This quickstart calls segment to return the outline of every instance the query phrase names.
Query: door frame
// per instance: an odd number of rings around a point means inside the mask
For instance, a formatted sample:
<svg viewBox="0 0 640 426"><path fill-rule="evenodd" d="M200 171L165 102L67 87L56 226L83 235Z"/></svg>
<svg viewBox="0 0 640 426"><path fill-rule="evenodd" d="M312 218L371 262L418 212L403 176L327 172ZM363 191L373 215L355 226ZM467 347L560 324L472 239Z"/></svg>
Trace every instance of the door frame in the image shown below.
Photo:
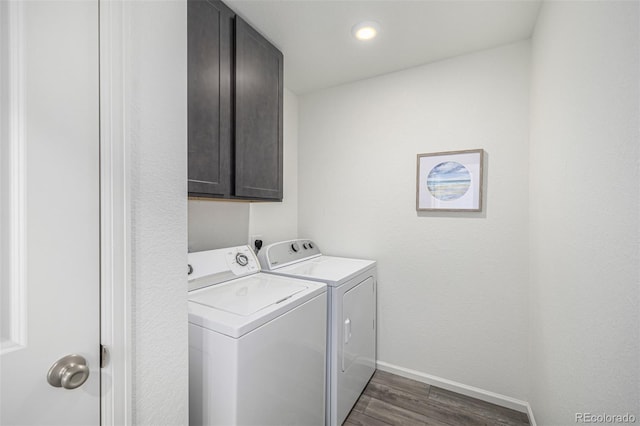
<svg viewBox="0 0 640 426"><path fill-rule="evenodd" d="M125 99L126 79L126 60L129 7L125 0L98 0L99 4L100 140L100 287L100 332L101 344L108 350L101 372L101 426L133 425L133 349L132 332L133 322L131 309L132 297L132 273L131 256L132 240L131 217L131 155L127 136Z"/></svg>

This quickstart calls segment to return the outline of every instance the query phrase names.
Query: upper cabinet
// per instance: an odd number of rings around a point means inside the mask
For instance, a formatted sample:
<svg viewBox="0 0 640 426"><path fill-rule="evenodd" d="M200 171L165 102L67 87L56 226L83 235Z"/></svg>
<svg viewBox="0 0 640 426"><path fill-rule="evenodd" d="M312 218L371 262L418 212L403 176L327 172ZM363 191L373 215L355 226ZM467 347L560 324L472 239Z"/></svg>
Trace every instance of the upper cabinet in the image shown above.
<svg viewBox="0 0 640 426"><path fill-rule="evenodd" d="M235 27L235 170L236 174L235 191L236 196L259 198L282 199L283 184L282 180L283 170L283 54L240 18L236 16Z"/></svg>
<svg viewBox="0 0 640 426"><path fill-rule="evenodd" d="M283 54L220 1L202 0L188 0L188 190L190 196L216 198L282 201L283 191Z"/></svg>
<svg viewBox="0 0 640 426"><path fill-rule="evenodd" d="M232 143L232 80L234 13L221 2L215 2L199 0L188 0L188 7L188 192L193 195L222 197L230 194L231 189Z"/></svg>

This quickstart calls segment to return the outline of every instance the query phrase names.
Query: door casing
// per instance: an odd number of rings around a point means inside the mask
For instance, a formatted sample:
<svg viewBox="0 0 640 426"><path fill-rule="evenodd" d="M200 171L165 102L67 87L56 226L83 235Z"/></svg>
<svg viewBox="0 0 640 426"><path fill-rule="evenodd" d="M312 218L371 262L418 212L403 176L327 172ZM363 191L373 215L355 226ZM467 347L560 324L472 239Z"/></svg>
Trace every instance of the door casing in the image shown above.
<svg viewBox="0 0 640 426"><path fill-rule="evenodd" d="M100 19L99 23L100 89L100 136L101 260L101 342L108 352L106 361L103 365L101 387L101 422L102 426L133 425L132 388L132 353L131 274L131 194L129 189L131 181L131 154L126 140L125 123L125 67L126 39L129 8L128 2L116 0L99 0Z"/></svg>

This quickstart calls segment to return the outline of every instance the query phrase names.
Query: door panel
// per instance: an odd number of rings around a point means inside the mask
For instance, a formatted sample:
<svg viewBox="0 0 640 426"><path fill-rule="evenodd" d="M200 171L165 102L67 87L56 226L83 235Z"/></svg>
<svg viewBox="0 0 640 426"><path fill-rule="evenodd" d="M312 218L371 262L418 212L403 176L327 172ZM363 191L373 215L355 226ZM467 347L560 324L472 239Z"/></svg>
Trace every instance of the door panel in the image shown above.
<svg viewBox="0 0 640 426"><path fill-rule="evenodd" d="M225 196L230 194L231 172L231 82L232 58L233 12L219 1L189 0L187 5L188 17L188 190L191 195L209 196L214 195Z"/></svg>
<svg viewBox="0 0 640 426"><path fill-rule="evenodd" d="M1 365L0 424L98 425L100 421L99 318L99 228L98 1L50 1L2 2L2 27L12 35L2 39L3 86L2 117L2 165L8 157L11 167L2 169L3 210L20 213L19 203L24 199L22 216L3 215L2 236L10 236L9 248L2 246L2 295L24 301L25 310L13 309L8 317L23 334L10 335L4 327ZM47 372L54 362L67 354L80 354L87 360L90 373L88 380L79 388L72 390L52 387L47 382ZM14 251L11 247L24 247L22 258ZM23 224L24 233L14 232L16 224ZM22 163L14 155L17 151L23 153Z"/></svg>
<svg viewBox="0 0 640 426"><path fill-rule="evenodd" d="M346 292L343 297L342 303L341 339L338 343L340 349L338 355L340 372L338 374L338 384L339 394L337 400L337 412L340 423L344 420L359 396L375 369L376 349L375 317L376 311L375 281L373 277L369 277Z"/></svg>
<svg viewBox="0 0 640 426"><path fill-rule="evenodd" d="M283 80L283 54L239 17L236 17L235 74L235 195L239 197L251 197L281 200L283 195Z"/></svg>
<svg viewBox="0 0 640 426"><path fill-rule="evenodd" d="M343 300L343 330L341 366L342 371L346 372L352 367L354 363L369 364L375 359L375 335L374 322L375 316L374 279L370 277L345 293Z"/></svg>

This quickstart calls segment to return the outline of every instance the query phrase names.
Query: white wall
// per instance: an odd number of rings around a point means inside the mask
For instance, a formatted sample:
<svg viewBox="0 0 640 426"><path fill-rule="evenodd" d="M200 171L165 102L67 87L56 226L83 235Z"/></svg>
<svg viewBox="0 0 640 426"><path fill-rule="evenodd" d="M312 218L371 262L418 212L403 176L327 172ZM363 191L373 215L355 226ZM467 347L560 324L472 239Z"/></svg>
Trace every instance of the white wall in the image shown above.
<svg viewBox="0 0 640 426"><path fill-rule="evenodd" d="M250 204L246 202L235 202L199 199L189 199L188 204L188 252L194 252L235 246L247 244L247 237L249 230Z"/></svg>
<svg viewBox="0 0 640 426"><path fill-rule="evenodd" d="M296 95L285 89L284 94L283 137L284 185L283 202L234 202L199 200L188 200L189 252L248 244L250 235L261 235L265 245L274 242L297 237L297 215L298 199L297 178L298 100Z"/></svg>
<svg viewBox="0 0 640 426"><path fill-rule="evenodd" d="M299 159L299 236L314 238L325 253L377 259L379 271L378 315L379 327L378 360L518 398L525 398L528 334L528 139L529 43L522 42L317 92L300 98ZM483 213L415 213L416 153L482 148L487 152L486 206Z"/></svg>
<svg viewBox="0 0 640 426"><path fill-rule="evenodd" d="M576 412L619 414L631 413L640 419L639 282L639 135L639 2L597 2L546 2L542 8L533 38L531 109L531 308L532 317L531 340L531 402L539 425L574 424Z"/></svg>
<svg viewBox="0 0 640 426"><path fill-rule="evenodd" d="M137 425L184 425L188 423L188 367L186 269L187 240L186 165L187 112L186 61L186 1L164 1L160 2L127 2L126 66L125 74L127 142L131 148L132 248L133 322L133 422Z"/></svg>

